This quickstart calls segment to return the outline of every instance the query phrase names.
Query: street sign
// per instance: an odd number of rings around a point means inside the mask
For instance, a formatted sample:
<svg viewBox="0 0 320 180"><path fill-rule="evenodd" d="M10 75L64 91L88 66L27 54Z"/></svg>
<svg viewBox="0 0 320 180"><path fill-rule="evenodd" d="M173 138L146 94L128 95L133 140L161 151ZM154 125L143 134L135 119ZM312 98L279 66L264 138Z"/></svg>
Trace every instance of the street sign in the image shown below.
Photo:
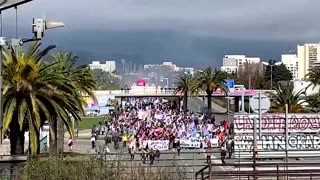
<svg viewBox="0 0 320 180"><path fill-rule="evenodd" d="M257 94L251 97L253 98L250 98L250 106L253 112L255 113L259 113L259 103L260 105L261 113L265 113L270 109L271 103L270 99L265 95L263 94ZM259 101L259 97L260 95L260 99Z"/></svg>
<svg viewBox="0 0 320 180"><path fill-rule="evenodd" d="M226 86L229 90L229 92L233 93L235 89L235 83L234 79L225 79L223 82L224 86Z"/></svg>

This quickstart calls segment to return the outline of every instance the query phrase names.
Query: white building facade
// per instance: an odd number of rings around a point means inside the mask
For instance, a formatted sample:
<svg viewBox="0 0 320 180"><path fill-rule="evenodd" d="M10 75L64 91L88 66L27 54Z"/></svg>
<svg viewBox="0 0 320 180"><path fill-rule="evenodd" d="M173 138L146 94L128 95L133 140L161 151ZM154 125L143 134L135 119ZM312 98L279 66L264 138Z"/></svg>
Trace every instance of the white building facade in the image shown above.
<svg viewBox="0 0 320 180"><path fill-rule="evenodd" d="M308 74L309 70L310 69L314 67L320 66L320 43L315 43L311 44L297 45L297 49L298 67L298 78L301 79L305 79L307 74Z"/></svg>
<svg viewBox="0 0 320 180"><path fill-rule="evenodd" d="M90 63L89 65L90 69L102 69L104 71L111 73L115 71L116 69L116 62L114 61L105 61L105 64L101 64L100 61L92 61L91 65Z"/></svg>
<svg viewBox="0 0 320 180"><path fill-rule="evenodd" d="M281 61L287 68L292 74L293 78L293 80L299 80L299 60L296 54L282 54L281 57Z"/></svg>
<svg viewBox="0 0 320 180"><path fill-rule="evenodd" d="M258 57L247 57L244 55L225 55L225 57L223 59L223 65L224 66L220 67L221 71L224 71L228 73L235 73L240 69L238 68L242 66L246 63L260 63L260 58Z"/></svg>

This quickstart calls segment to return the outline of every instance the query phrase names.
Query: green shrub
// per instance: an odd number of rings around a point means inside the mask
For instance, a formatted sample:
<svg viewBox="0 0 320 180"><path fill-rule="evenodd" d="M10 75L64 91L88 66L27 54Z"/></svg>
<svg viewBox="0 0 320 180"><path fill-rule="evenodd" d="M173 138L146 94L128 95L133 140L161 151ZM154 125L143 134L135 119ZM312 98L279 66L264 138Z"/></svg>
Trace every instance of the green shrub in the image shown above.
<svg viewBox="0 0 320 180"><path fill-rule="evenodd" d="M98 160L91 156L82 156L78 155L80 156L67 157L63 160L53 157L49 157L35 158L29 159L25 165L21 170L20 177L14 179L29 180L35 180L39 179L52 180L60 180L64 179L71 180L84 180L88 179L93 180L98 180L102 179L109 180L142 180L181 180L186 179L186 173L182 173L182 168L175 167L165 168L161 167L140 165L141 164L135 161L130 162L126 161L124 162L120 160L118 161L109 161L105 162L100 160Z"/></svg>

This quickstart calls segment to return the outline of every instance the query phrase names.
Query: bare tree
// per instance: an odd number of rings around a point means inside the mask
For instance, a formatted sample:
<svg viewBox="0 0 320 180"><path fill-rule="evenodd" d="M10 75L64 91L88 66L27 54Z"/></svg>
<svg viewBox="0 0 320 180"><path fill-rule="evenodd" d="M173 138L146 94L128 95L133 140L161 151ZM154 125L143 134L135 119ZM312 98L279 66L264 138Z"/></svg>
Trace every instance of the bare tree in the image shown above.
<svg viewBox="0 0 320 180"><path fill-rule="evenodd" d="M265 81L264 74L264 68L262 64L260 63L250 63L246 62L240 67L237 73L237 78L238 84L243 84L248 89L261 89L266 88L267 84Z"/></svg>

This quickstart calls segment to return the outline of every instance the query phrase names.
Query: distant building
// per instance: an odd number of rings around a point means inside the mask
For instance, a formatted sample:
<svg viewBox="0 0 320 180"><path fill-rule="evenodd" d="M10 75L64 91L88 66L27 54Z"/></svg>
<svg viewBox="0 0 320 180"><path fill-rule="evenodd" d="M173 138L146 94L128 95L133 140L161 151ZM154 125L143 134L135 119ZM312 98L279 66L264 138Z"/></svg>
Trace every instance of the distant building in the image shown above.
<svg viewBox="0 0 320 180"><path fill-rule="evenodd" d="M102 69L104 71L112 73L113 72L116 70L116 62L114 61L105 61L105 64L101 64L100 61L92 61L91 65L90 63L89 65L90 69Z"/></svg>
<svg viewBox="0 0 320 180"><path fill-rule="evenodd" d="M296 54L282 54L281 57L281 61L287 68L292 74L293 78L293 80L298 80L299 78L299 60Z"/></svg>
<svg viewBox="0 0 320 180"><path fill-rule="evenodd" d="M169 67L173 70L171 71L181 72L185 72L193 75L194 73L194 68L190 67L179 67L175 64L174 64L171 62L164 62L161 64L150 64L144 65L144 70L146 70L152 67Z"/></svg>
<svg viewBox="0 0 320 180"><path fill-rule="evenodd" d="M246 63L260 63L260 58L258 57L247 57L244 55L225 55L225 57L223 59L223 65L224 66L220 67L221 71L224 71L228 73L234 73L238 71L239 69L239 67L241 67Z"/></svg>
<svg viewBox="0 0 320 180"><path fill-rule="evenodd" d="M320 43L315 43L311 44L297 45L297 49L298 67L298 78L301 79L305 79L307 74L308 74L310 68L320 66Z"/></svg>

